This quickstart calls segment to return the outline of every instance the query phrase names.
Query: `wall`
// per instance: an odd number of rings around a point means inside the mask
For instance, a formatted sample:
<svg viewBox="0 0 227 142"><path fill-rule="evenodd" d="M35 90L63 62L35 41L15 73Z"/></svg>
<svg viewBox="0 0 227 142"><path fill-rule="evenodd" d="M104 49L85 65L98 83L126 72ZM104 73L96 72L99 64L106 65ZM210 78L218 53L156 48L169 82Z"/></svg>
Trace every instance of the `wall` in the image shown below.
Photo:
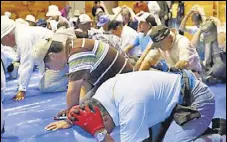
<svg viewBox="0 0 227 142"><path fill-rule="evenodd" d="M80 10L81 13L84 13L85 11L85 1L69 1L69 5L72 7L71 12L71 16L72 16L75 10Z"/></svg>
<svg viewBox="0 0 227 142"><path fill-rule="evenodd" d="M113 14L112 9L113 8L114 8L118 6L118 2L116 1L103 1L102 5L105 7L109 14Z"/></svg>
<svg viewBox="0 0 227 142"><path fill-rule="evenodd" d="M12 13L12 19L20 18L24 18L27 16L25 15L32 14L36 19L39 18L44 18L47 11L49 5L57 5L59 8L60 11L63 7L69 3L66 1L1 1L1 15L3 15L5 11L8 11Z"/></svg>

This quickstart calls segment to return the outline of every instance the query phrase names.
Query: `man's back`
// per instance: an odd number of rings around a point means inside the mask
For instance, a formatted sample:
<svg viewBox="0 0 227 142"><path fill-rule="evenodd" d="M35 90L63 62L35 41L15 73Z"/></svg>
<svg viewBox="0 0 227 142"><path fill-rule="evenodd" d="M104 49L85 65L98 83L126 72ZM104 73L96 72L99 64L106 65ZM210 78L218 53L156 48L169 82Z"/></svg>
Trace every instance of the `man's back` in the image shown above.
<svg viewBox="0 0 227 142"><path fill-rule="evenodd" d="M140 72L135 72L120 74L115 77L110 79L103 84L98 90L96 96L102 96L101 93L99 95L99 90L108 90L109 94L105 94L105 97L110 99L114 98L115 103L118 108L120 112L127 107L136 103L142 103L146 104L147 108L146 113L151 115L162 112L162 117L157 118L162 120L170 114L173 107L178 101L181 87L180 82L181 77L177 74L173 74L156 71L138 71ZM154 115L150 120L152 124L157 122ZM111 87L105 87L109 85Z"/></svg>
<svg viewBox="0 0 227 142"><path fill-rule="evenodd" d="M107 110L111 116L116 126L120 126L121 137L121 141L140 141L149 137L149 128L160 122L164 121L168 117L169 117L173 109L179 100L181 87L181 76L176 74L172 74L156 71L137 71L139 72L134 72L122 74L110 79L101 85L101 86L93 97L101 103Z"/></svg>

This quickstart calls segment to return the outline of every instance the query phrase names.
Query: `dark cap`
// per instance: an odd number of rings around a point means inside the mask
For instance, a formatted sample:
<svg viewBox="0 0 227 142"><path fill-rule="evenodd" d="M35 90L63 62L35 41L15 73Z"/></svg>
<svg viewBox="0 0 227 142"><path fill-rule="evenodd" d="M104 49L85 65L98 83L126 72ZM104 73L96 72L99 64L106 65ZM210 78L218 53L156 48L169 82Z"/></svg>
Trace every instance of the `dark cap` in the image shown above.
<svg viewBox="0 0 227 142"><path fill-rule="evenodd" d="M153 27L151 33L149 34L153 42L158 42L162 40L167 37L170 33L170 29L167 27L163 25L158 25L160 26Z"/></svg>

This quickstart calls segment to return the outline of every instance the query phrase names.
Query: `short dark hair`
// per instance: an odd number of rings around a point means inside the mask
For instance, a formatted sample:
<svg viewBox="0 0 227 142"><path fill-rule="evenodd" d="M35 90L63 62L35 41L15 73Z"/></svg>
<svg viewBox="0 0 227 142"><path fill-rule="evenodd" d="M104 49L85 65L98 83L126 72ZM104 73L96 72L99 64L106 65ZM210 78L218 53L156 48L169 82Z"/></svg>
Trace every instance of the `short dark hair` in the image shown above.
<svg viewBox="0 0 227 142"><path fill-rule="evenodd" d="M154 17L150 15L150 17L149 15L146 19L147 24L148 22L153 28L153 26L157 26L157 23Z"/></svg>
<svg viewBox="0 0 227 142"><path fill-rule="evenodd" d="M192 16L192 20L196 20L197 21L202 22L202 18L200 14L198 13L194 13Z"/></svg>
<svg viewBox="0 0 227 142"><path fill-rule="evenodd" d="M46 56L44 58L44 63L48 62L50 60L49 57L49 53L53 52L54 53L58 53L62 51L64 46L62 42L56 41L52 41L52 42L48 51L47 52ZM51 39L46 39L49 40Z"/></svg>
<svg viewBox="0 0 227 142"><path fill-rule="evenodd" d="M118 26L123 26L123 23L119 21L115 20L111 21L108 25L108 31L112 30L116 30Z"/></svg>
<svg viewBox="0 0 227 142"><path fill-rule="evenodd" d="M96 4L102 2L100 1L95 1L94 3Z"/></svg>

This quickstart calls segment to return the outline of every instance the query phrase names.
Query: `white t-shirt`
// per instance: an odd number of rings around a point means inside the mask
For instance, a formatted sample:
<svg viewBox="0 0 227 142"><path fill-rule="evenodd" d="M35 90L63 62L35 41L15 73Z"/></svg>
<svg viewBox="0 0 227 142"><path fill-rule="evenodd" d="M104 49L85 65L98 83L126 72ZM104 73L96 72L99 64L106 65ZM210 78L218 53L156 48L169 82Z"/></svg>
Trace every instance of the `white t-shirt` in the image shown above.
<svg viewBox="0 0 227 142"><path fill-rule="evenodd" d="M32 50L34 47L33 45L38 41L41 39L45 39L51 37L53 34L53 32L48 29L38 26L32 26L16 25L15 36L17 48L17 60L21 59L20 60L20 64L18 72L20 75L18 79L19 89L19 91L26 91L27 88L33 71L33 67L34 63L32 55Z"/></svg>
<svg viewBox="0 0 227 142"><path fill-rule="evenodd" d="M184 32L188 32L189 34L193 35L198 31L199 27L195 26L185 26Z"/></svg>
<svg viewBox="0 0 227 142"><path fill-rule="evenodd" d="M150 51L145 59L146 60L151 60L148 58L156 57L157 59L156 55L161 54L159 55L160 59L164 59L169 67L174 67L177 62L182 60L190 62L189 63L189 69L197 71L201 71L200 57L199 56L195 48L191 46L190 41L189 39L177 33L176 38L173 44L171 49L166 51L162 51L161 49L156 49L150 50Z"/></svg>
<svg viewBox="0 0 227 142"><path fill-rule="evenodd" d="M158 5L157 1L149 1L148 4L148 8L151 14L156 15L158 15L159 18L159 14L161 10L159 4Z"/></svg>
<svg viewBox="0 0 227 142"><path fill-rule="evenodd" d="M123 49L130 45L132 42L133 41L135 40L138 33L136 32L138 31L136 31L130 27L126 25L124 26L123 27L121 35L121 49ZM142 52L140 48L138 47L136 47L132 49L129 53L131 55L133 55L138 56L142 54Z"/></svg>
<svg viewBox="0 0 227 142"><path fill-rule="evenodd" d="M107 110L111 116L116 126L120 126L120 140L123 142L138 142L143 140L149 137L149 128L160 122L164 121L168 117L169 117L173 109L179 100L180 96L181 84L181 76L177 74L172 74L163 72L153 71L141 71L139 72L135 72L120 74L115 77L110 79L102 84L93 97L99 101Z"/></svg>

